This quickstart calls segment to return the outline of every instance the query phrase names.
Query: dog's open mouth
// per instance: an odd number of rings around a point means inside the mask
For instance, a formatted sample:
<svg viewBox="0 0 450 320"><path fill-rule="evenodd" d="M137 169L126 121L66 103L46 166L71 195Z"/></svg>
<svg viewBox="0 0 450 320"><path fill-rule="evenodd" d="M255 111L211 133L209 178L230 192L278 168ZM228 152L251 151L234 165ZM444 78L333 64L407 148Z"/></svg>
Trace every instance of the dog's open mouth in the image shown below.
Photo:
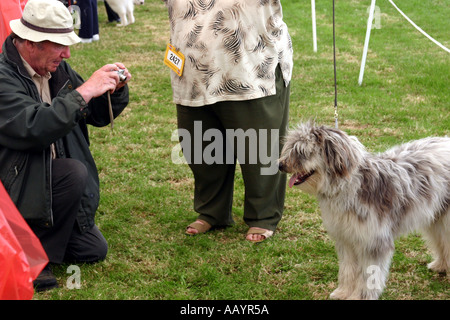
<svg viewBox="0 0 450 320"><path fill-rule="evenodd" d="M295 174L290 178L289 183L289 187L291 188L295 185L299 185L306 181L307 179L315 173L314 169L313 171L310 172L306 174Z"/></svg>

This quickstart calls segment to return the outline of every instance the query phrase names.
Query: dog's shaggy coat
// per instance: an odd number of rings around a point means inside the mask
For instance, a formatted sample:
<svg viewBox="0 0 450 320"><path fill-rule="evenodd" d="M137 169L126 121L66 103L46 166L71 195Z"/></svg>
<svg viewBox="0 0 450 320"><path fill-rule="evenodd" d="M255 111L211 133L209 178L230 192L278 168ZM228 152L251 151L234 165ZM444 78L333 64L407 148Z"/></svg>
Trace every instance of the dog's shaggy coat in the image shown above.
<svg viewBox="0 0 450 320"><path fill-rule="evenodd" d="M280 170L293 174L289 182L290 187L297 186L304 191L317 196L325 229L335 241L339 262L338 288L329 296L334 299L377 299L385 286L394 249L394 239L400 235L416 230L421 230L427 240L435 258L428 266L431 270L441 273L449 271L450 263L450 138L430 137L400 145L378 155L369 153L356 138L349 136L340 130L316 125L308 121L288 133L279 161Z"/></svg>

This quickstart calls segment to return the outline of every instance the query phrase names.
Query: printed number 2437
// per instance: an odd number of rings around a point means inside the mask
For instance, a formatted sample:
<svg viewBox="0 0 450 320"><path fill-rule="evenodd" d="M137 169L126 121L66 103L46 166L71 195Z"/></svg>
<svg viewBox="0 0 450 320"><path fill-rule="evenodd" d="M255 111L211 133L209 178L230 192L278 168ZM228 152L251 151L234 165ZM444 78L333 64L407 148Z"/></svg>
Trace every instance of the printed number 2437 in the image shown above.
<svg viewBox="0 0 450 320"><path fill-rule="evenodd" d="M169 60L173 62L178 68L181 67L181 59L177 57L174 53L170 52L169 55Z"/></svg>

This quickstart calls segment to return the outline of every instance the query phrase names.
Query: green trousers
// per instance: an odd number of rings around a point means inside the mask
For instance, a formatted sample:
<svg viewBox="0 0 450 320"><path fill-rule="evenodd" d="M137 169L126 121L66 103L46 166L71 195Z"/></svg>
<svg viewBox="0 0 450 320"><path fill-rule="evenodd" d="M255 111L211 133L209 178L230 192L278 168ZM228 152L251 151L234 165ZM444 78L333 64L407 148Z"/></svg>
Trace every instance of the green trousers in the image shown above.
<svg viewBox="0 0 450 320"><path fill-rule="evenodd" d="M279 66L277 72L277 88L276 95L245 101L226 101L200 107L190 107L177 105L177 116L180 141L184 155L193 173L195 181L194 202L194 210L199 213L199 219L206 221L215 227L233 225L232 209L236 163L240 165L245 186L244 221L250 227L258 227L275 231L283 213L286 184L286 175L278 171L277 160L282 147L282 140L288 127L289 102L290 86L285 86Z"/></svg>

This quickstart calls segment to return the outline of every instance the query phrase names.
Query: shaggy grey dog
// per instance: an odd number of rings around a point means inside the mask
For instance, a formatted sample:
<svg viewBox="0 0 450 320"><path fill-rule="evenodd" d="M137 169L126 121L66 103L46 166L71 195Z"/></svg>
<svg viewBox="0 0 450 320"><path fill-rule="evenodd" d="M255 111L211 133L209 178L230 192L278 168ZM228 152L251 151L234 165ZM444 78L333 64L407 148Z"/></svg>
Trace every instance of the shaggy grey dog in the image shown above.
<svg viewBox="0 0 450 320"><path fill-rule="evenodd" d="M449 272L450 264L450 138L429 137L397 146L381 154L370 154L356 138L349 136L340 130L321 126L315 126L311 121L300 125L288 133L279 161L280 170L293 175L288 186L295 186L308 193L316 195L321 209L323 222L328 233L334 239L339 261L338 287L329 297L333 299L378 299L384 288L394 250L394 239L399 236L417 230L422 231L436 259L428 265L429 269L441 273Z"/></svg>

